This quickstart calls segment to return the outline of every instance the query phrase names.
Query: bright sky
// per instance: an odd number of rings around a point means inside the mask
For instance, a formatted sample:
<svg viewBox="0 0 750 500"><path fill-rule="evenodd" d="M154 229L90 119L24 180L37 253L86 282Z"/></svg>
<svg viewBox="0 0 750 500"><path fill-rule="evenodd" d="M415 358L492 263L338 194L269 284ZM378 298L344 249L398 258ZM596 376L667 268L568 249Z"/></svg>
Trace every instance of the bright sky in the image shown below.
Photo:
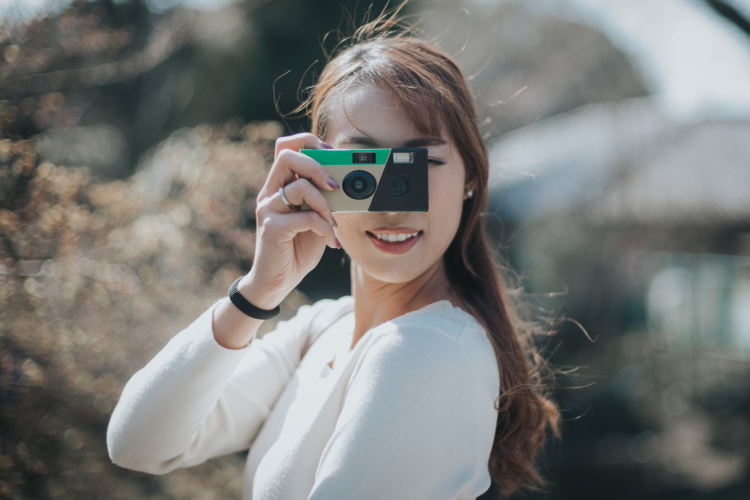
<svg viewBox="0 0 750 500"><path fill-rule="evenodd" d="M691 119L714 116L731 117L750 117L750 37L714 11L702 0L522 0L526 6L566 18L584 22L604 31L615 45L633 58L652 90L659 98L666 112L676 118ZM750 0L729 0L732 5L750 19Z"/></svg>

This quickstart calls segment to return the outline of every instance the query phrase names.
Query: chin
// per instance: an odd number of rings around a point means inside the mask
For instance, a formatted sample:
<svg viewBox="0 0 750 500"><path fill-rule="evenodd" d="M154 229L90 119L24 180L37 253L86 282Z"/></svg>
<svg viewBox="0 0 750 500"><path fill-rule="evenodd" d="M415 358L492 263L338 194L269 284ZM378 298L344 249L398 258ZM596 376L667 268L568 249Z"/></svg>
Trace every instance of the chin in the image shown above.
<svg viewBox="0 0 750 500"><path fill-rule="evenodd" d="M384 254L379 251L373 252L351 253L349 255L352 260L364 273L377 280L386 283L406 283L414 280L429 270L441 256L427 256L420 252L410 252L400 255L390 255Z"/></svg>
<svg viewBox="0 0 750 500"><path fill-rule="evenodd" d="M365 265L361 265L355 259L355 262L366 274L379 281L386 283L406 283L414 280L427 271L427 268L423 269L417 269L413 266L408 265L404 266L374 265L371 261Z"/></svg>

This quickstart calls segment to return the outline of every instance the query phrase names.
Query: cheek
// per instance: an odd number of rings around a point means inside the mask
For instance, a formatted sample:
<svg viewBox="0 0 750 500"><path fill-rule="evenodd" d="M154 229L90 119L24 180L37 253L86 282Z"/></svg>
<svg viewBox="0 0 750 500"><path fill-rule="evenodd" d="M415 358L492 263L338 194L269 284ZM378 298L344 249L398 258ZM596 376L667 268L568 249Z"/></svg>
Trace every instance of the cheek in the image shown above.
<svg viewBox="0 0 750 500"><path fill-rule="evenodd" d="M431 172L429 180L429 208L428 217L435 223L448 229L454 233L460 220L463 201L463 194L464 188L463 177L463 173L452 170L445 170L440 172Z"/></svg>
<svg viewBox="0 0 750 500"><path fill-rule="evenodd" d="M335 232L344 249L349 253L357 253L359 249L370 242L362 235L361 227L365 227L366 220L361 220L365 217L372 216L371 214L361 213L336 213L334 216L338 227Z"/></svg>

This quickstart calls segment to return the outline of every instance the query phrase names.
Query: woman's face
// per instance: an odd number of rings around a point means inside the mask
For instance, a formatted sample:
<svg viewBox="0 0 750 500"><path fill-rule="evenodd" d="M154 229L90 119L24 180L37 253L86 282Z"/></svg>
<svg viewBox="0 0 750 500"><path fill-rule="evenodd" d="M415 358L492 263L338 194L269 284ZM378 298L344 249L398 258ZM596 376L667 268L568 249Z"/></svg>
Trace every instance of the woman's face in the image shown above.
<svg viewBox="0 0 750 500"><path fill-rule="evenodd" d="M397 107L388 95L372 86L359 85L346 92L346 116L342 103L337 104L334 112L329 116L324 141L338 149L424 147L428 148L429 168L429 212L369 213L334 213L338 227L336 234L344 249L361 271L380 281L391 283L401 283L413 280L424 273L440 260L456 233L460 221L465 187L465 167L447 131L443 130L440 137L426 137L418 134L410 121Z"/></svg>

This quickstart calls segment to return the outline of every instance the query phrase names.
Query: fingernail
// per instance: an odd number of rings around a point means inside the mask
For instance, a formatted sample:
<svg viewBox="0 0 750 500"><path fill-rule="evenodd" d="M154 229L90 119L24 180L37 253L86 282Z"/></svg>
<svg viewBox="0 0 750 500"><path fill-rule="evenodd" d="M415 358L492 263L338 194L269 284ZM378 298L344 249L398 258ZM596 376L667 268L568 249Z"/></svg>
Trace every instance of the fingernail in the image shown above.
<svg viewBox="0 0 750 500"><path fill-rule="evenodd" d="M325 142L321 141L321 145L326 149L333 149L333 147Z"/></svg>
<svg viewBox="0 0 750 500"><path fill-rule="evenodd" d="M340 188L340 185L329 175L327 175L326 180L327 184L330 186L334 189L336 189Z"/></svg>
<svg viewBox="0 0 750 500"><path fill-rule="evenodd" d="M332 215L331 220L331 224L333 228L338 228L338 226L335 220Z"/></svg>
<svg viewBox="0 0 750 500"><path fill-rule="evenodd" d="M338 239L336 237L335 239L337 248L339 249L343 248L342 247Z"/></svg>

